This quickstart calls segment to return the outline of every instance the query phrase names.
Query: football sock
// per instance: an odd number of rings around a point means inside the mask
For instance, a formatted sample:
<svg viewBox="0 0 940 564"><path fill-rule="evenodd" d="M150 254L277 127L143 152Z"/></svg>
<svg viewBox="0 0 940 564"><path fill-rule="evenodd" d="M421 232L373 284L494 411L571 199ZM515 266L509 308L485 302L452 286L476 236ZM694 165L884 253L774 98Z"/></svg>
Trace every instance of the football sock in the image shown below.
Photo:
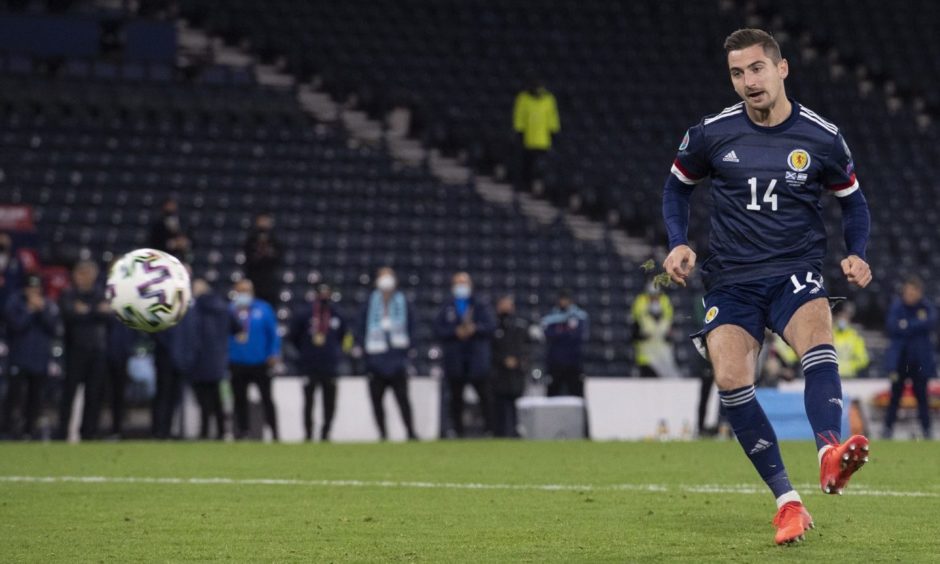
<svg viewBox="0 0 940 564"><path fill-rule="evenodd" d="M806 412L815 436L817 448L820 452L827 446L841 443L841 422L843 409L841 383L838 372L838 359L834 347L830 345L820 345L809 350L801 360L805 380L804 403Z"/></svg>
<svg viewBox="0 0 940 564"><path fill-rule="evenodd" d="M785 494L794 491L782 460L776 435L765 413L757 400L754 385L719 392L719 398L734 432L744 451L762 478L778 500L778 506L795 499L784 498Z"/></svg>

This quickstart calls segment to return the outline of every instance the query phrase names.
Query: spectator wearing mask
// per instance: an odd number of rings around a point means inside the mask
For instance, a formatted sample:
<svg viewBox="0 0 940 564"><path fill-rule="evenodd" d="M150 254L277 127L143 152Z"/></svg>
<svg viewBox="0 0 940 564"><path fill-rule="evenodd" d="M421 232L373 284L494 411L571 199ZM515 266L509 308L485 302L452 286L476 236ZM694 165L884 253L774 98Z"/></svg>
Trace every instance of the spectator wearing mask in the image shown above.
<svg viewBox="0 0 940 564"><path fill-rule="evenodd" d="M184 263L190 263L192 259L192 243L185 233L180 219L178 203L175 199L169 198L163 202L160 215L151 226L150 243L151 248L167 252L173 255Z"/></svg>
<svg viewBox="0 0 940 564"><path fill-rule="evenodd" d="M239 325L238 332L229 340L229 358L235 409L236 438L245 438L249 431L248 385L255 384L261 396L265 419L274 441L279 440L276 412L272 394L272 369L277 365L282 347L274 312L270 304L255 297L252 281L243 278L234 285L235 294L231 309Z"/></svg>
<svg viewBox="0 0 940 564"><path fill-rule="evenodd" d="M289 331L289 339L299 353L298 367L307 378L304 388L304 419L305 436L308 441L313 440L313 421L314 395L316 387L321 387L323 406L323 425L320 432L320 439L328 442L335 410L337 386L338 366L342 356L348 330L346 321L333 297L332 289L327 284L320 284L313 302L296 309L291 319Z"/></svg>
<svg viewBox="0 0 940 564"><path fill-rule="evenodd" d="M540 321L546 341L546 370L551 378L547 390L548 396L576 396L583 397L583 365L582 354L583 344L587 341L589 332L589 318L586 312L573 303L570 292L564 291L559 294L557 306Z"/></svg>
<svg viewBox="0 0 940 564"><path fill-rule="evenodd" d="M527 87L516 96L513 112L513 127L519 135L522 148L521 184L520 189L527 191L532 189L533 182L539 175L540 164L552 145L553 135L560 131L560 122L555 98L544 86L540 80L531 77Z"/></svg>
<svg viewBox="0 0 940 564"><path fill-rule="evenodd" d="M255 217L253 226L244 243L245 265L245 276L252 281L257 297L273 306L279 302L280 273L282 260L282 246L273 233L274 219L270 213L261 213Z"/></svg>
<svg viewBox="0 0 940 564"><path fill-rule="evenodd" d="M635 333L635 362L640 372L640 376L645 378L660 377L674 377L678 376L673 347L670 338L674 313L671 301L658 285L650 283L645 291L637 296L631 308L631 312Z"/></svg>
<svg viewBox="0 0 940 564"><path fill-rule="evenodd" d="M129 377L128 368L128 362L135 353L135 349L142 336L141 333L126 326L115 316L111 316L108 322L107 359L107 368L111 415L111 438L118 439L123 438L123 426L125 415L125 395Z"/></svg>
<svg viewBox="0 0 940 564"><path fill-rule="evenodd" d="M99 424L101 391L107 363L106 355L107 333L111 312L103 290L97 283L99 272L98 265L91 261L80 261L73 269L72 278L73 286L61 293L59 306L65 330L65 380L60 403L58 439L67 438L73 403L79 384L84 384L84 403L80 433L81 439L93 439L97 437Z"/></svg>
<svg viewBox="0 0 940 564"><path fill-rule="evenodd" d="M937 309L924 295L922 279L911 276L904 281L899 297L895 298L888 311L886 328L891 341L885 356L885 366L892 383L890 400L886 416L884 435L886 439L893 437L893 429L906 381L910 379L918 407L918 415L925 438L930 438L931 424L927 392L927 380L935 374L936 367L931 336L937 325Z"/></svg>
<svg viewBox="0 0 940 564"><path fill-rule="evenodd" d="M156 392L152 404L152 435L158 439L167 439L177 436L173 432L173 422L182 397L183 383L189 381L197 359L203 354L198 339L199 313L192 306L177 324L167 329L154 334L155 347Z"/></svg>
<svg viewBox="0 0 940 564"><path fill-rule="evenodd" d="M200 410L200 439L210 439L211 422L214 421L216 430L215 438L222 439L226 436L226 417L221 398L221 386L227 375L229 356L229 337L240 330L240 325L232 313L226 300L212 289L206 280L198 278L193 281L194 312L196 321L196 338L199 353L196 357L190 375L190 382Z"/></svg>
<svg viewBox="0 0 940 564"><path fill-rule="evenodd" d="M59 312L57 305L44 297L41 278L37 275L32 274L27 277L23 289L8 299L4 313L8 326L9 362L10 369L2 420L0 424L0 434L11 434L15 439L21 432L25 438L33 438L34 426L41 408L42 395L48 375L52 341L58 328ZM14 424L13 412L21 409L22 429Z"/></svg>
<svg viewBox="0 0 940 564"><path fill-rule="evenodd" d="M499 437L517 437L517 421L516 400L522 396L525 389L525 381L529 355L528 323L516 316L514 298L505 295L496 303L497 323L493 336L493 378L495 435Z"/></svg>
<svg viewBox="0 0 940 564"><path fill-rule="evenodd" d="M868 367L870 362L865 340L851 323L854 310L852 304L844 303L839 306L834 316L833 340L838 358L839 373L842 378L853 378L866 376Z"/></svg>
<svg viewBox="0 0 940 564"><path fill-rule="evenodd" d="M471 277L465 272L457 272L452 279L452 299L445 302L436 319L436 334L442 345L445 380L449 397L449 412L451 428L458 437L464 437L464 390L467 385L472 386L479 399L486 432L492 433L492 408L489 381L491 367L491 339L497 324L488 306L474 297Z"/></svg>
<svg viewBox="0 0 940 564"><path fill-rule="evenodd" d="M362 314L359 333L369 375L369 386L374 415L381 439L386 440L387 434L383 398L387 388L391 388L397 401L409 440L416 440L413 424L411 404L408 395L408 376L409 356L412 346L414 331L414 313L404 294L397 289L397 281L394 271L388 267L378 269L375 287Z"/></svg>

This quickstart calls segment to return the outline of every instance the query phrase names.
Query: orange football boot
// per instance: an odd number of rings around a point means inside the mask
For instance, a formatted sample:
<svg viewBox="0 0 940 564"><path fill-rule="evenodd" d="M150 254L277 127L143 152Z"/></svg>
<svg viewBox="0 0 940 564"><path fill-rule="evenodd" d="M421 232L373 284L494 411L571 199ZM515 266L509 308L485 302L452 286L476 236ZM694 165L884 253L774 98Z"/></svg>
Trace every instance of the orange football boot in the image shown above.
<svg viewBox="0 0 940 564"><path fill-rule="evenodd" d="M773 523L777 530L774 541L777 545L788 544L795 542L800 542L804 540L804 535L806 530L814 528L813 520L802 503L798 501L792 501L783 505L778 511L773 521Z"/></svg>
<svg viewBox="0 0 940 564"><path fill-rule="evenodd" d="M840 445L836 442L824 439L830 446L822 456L820 467L820 486L824 493L841 495L851 476L863 466L869 459L869 441L864 435L854 435Z"/></svg>

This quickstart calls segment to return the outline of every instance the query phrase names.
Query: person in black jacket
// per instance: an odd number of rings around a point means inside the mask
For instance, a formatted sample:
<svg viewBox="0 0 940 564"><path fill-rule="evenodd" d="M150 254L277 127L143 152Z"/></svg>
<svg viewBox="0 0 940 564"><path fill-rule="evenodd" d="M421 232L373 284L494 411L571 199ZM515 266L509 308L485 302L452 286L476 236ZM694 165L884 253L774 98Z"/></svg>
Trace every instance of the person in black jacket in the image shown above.
<svg viewBox="0 0 940 564"><path fill-rule="evenodd" d="M528 323L516 316L515 305L512 297L504 296L496 303L497 323L493 338L493 378L495 433L497 437L517 437L517 423L516 400L523 395L525 387L525 377L529 356L529 344Z"/></svg>
<svg viewBox="0 0 940 564"><path fill-rule="evenodd" d="M491 367L491 338L496 325L489 307L472 296L472 280L467 272L457 272L452 279L452 299L444 303L436 321L436 332L443 348L444 372L449 398L450 429L460 438L464 435L463 415L464 411L464 389L468 384L473 387L479 399L485 427L484 432L493 432L489 378Z"/></svg>
<svg viewBox="0 0 940 564"><path fill-rule="evenodd" d="M279 302L280 271L282 259L282 246L273 233L274 219L270 213L260 213L255 217L253 229L249 233L244 243L245 265L245 276L254 283L255 297L265 301L275 308Z"/></svg>
<svg viewBox="0 0 940 564"><path fill-rule="evenodd" d="M323 406L323 424L320 434L321 440L328 441L335 410L336 398L336 383L338 364L341 359L343 348L343 342L347 334L347 325L337 303L333 301L331 288L324 283L318 286L314 301L295 310L291 319L289 331L289 339L299 353L298 367L307 378L304 388L304 418L305 436L308 441L313 440L313 423L314 393L317 386L321 387Z"/></svg>
<svg viewBox="0 0 940 564"><path fill-rule="evenodd" d="M24 407L22 416L24 423L22 430L23 436L30 439L33 435L34 425L41 406L42 393L47 379L51 350L51 342L58 328L59 310L55 303L44 298L41 278L36 275L28 275L23 290L9 297L4 313L8 329L10 375L0 428L0 434L10 433L15 437L20 431L13 428L13 412L19 407ZM23 406L21 397L26 387L26 400Z"/></svg>
<svg viewBox="0 0 940 564"><path fill-rule="evenodd" d="M124 325L116 316L112 316L108 322L107 366L111 416L111 437L115 439L122 439L125 408L125 396L128 379L128 361L133 355L137 344L143 334Z"/></svg>
<svg viewBox="0 0 940 564"><path fill-rule="evenodd" d="M223 439L226 434L226 417L221 398L221 384L227 378L229 337L239 331L240 325L231 312L228 303L223 296L213 291L205 279L195 279L193 283L194 309L196 332L199 353L196 357L189 376L192 388L200 409L200 439L210 439L210 422L214 419L216 427L216 438Z"/></svg>
<svg viewBox="0 0 940 564"><path fill-rule="evenodd" d="M167 329L154 334L155 350L156 390L151 406L152 420L152 434L154 438L161 439L174 438L173 423L177 408L182 398L183 383L189 380L197 359L203 355L198 339L198 322L199 312L191 307L177 324Z"/></svg>
<svg viewBox="0 0 940 564"><path fill-rule="evenodd" d="M65 351L66 363L64 387L60 403L58 439L66 439L75 395L79 384L84 382L84 404L80 434L83 439L96 439L99 424L101 391L106 365L107 328L111 313L104 291L97 283L99 271L97 264L91 261L79 261L73 269L73 287L65 290L60 298L60 309L65 329Z"/></svg>

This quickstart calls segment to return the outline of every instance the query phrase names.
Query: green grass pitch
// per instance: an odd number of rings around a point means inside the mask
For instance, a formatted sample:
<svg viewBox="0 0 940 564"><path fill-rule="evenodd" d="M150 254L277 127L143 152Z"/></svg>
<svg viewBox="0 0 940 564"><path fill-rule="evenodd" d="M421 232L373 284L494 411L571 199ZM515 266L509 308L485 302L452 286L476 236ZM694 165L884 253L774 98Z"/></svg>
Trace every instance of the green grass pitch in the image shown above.
<svg viewBox="0 0 940 564"><path fill-rule="evenodd" d="M761 562L790 561L937 561L940 557L940 443L873 443L872 462L858 473L842 498L818 493L815 451L811 443L784 443L784 457L817 526L802 544L784 548L772 545L774 502L735 442L646 443L514 442L484 440L427 443L282 445L199 443L0 444L0 562L252 561L257 562L595 562L716 561Z"/></svg>

